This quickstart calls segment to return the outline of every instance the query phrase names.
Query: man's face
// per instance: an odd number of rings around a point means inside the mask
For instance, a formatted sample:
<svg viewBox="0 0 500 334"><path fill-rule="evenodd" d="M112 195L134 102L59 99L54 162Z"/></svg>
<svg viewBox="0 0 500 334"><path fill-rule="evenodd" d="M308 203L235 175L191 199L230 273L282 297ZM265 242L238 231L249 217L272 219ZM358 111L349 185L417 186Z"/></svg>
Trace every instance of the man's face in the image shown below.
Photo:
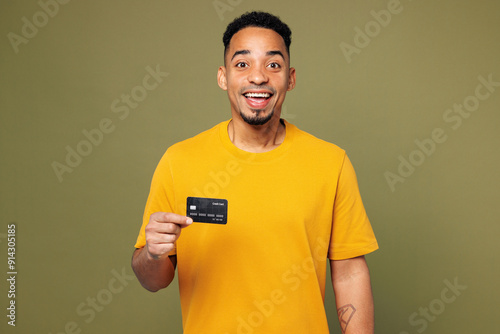
<svg viewBox="0 0 500 334"><path fill-rule="evenodd" d="M219 86L228 92L233 118L240 117L250 125L263 125L274 117L279 119L283 102L287 91L293 89L295 82L295 70L289 66L289 58L284 41L279 34L269 29L254 27L247 27L234 34L231 40L225 56L225 66L219 68L218 77Z"/></svg>

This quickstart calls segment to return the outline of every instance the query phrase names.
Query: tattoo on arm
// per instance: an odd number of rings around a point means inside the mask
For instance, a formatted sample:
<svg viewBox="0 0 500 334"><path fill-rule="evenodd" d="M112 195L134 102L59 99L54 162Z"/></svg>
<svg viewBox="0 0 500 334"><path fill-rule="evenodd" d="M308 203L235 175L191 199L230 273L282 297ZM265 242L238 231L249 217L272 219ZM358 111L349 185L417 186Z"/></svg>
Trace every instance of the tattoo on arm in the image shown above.
<svg viewBox="0 0 500 334"><path fill-rule="evenodd" d="M344 334L346 333L347 327L353 316L356 311L355 307L351 304L347 304L337 309L338 316L342 332Z"/></svg>

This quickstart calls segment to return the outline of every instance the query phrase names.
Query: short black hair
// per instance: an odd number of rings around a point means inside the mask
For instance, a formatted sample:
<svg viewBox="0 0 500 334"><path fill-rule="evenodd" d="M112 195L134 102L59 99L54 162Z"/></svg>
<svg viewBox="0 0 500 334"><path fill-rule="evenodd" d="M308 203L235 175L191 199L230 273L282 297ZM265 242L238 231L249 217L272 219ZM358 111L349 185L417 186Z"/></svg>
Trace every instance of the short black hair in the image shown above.
<svg viewBox="0 0 500 334"><path fill-rule="evenodd" d="M283 38L288 55L291 55L289 50L291 42L291 31L289 27L276 16L266 12L258 11L253 11L251 12L247 12L234 20L228 25L223 36L224 52L224 57L225 55L230 43L231 38L239 31L247 27L258 27L270 29L276 32Z"/></svg>

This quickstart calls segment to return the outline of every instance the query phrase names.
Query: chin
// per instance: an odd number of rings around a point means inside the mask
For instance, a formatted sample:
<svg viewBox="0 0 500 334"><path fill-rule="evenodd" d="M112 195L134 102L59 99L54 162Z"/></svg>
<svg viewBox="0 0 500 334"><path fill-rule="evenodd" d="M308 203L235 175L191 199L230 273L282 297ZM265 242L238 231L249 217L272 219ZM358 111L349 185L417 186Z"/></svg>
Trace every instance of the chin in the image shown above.
<svg viewBox="0 0 500 334"><path fill-rule="evenodd" d="M245 122L250 125L263 125L270 121L272 118L274 114L274 109L268 114L269 115L259 116L260 111L255 114L250 116L245 115L244 113L240 111L240 115Z"/></svg>

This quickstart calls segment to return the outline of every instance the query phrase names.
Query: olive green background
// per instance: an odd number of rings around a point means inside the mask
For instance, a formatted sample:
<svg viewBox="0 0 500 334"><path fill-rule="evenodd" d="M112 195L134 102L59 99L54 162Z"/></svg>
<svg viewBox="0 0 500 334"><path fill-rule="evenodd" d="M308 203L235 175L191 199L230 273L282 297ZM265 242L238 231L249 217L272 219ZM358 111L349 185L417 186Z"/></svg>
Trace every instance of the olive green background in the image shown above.
<svg viewBox="0 0 500 334"><path fill-rule="evenodd" d="M0 220L0 267L7 277L7 224L17 223L17 327L7 326L7 285L3 278L0 287L1 333L182 333L177 284L152 295L131 278L130 260L154 168L167 146L196 134L230 117L227 96L216 84L216 70L222 63L222 35L228 22L246 11L260 9L279 15L293 29L291 55L297 74L297 86L286 98L283 117L304 130L346 149L355 167L363 198L381 249L368 257L376 303L376 333L493 333L499 331L498 300L499 173L500 87L479 90L486 97L455 130L444 118L453 104L473 103L480 76L500 82L500 3L492 0L460 1L401 0L399 7L394 1L308 1L286 2L226 0L216 1L73 1L60 5L57 12L45 22L38 1L3 1L0 5L0 139ZM64 172L59 181L52 163L66 164L67 146L74 149L86 139L82 131L96 129L107 118L111 128L71 172ZM123 94L140 93L147 66L170 74L128 114L112 112L111 104ZM8 37L9 32L22 36L23 16L32 23L34 14L42 28L16 51ZM391 188L385 172L397 174L400 158L417 160L419 166ZM426 141L436 127L445 133L430 156L419 153L415 140ZM332 333L340 333L331 285L327 288L326 306ZM370 43L358 36L358 43L366 42L347 58L340 45L356 45L356 29L369 29ZM398 12L381 26L372 15L393 5ZM463 289L454 295L444 282L457 282Z"/></svg>

